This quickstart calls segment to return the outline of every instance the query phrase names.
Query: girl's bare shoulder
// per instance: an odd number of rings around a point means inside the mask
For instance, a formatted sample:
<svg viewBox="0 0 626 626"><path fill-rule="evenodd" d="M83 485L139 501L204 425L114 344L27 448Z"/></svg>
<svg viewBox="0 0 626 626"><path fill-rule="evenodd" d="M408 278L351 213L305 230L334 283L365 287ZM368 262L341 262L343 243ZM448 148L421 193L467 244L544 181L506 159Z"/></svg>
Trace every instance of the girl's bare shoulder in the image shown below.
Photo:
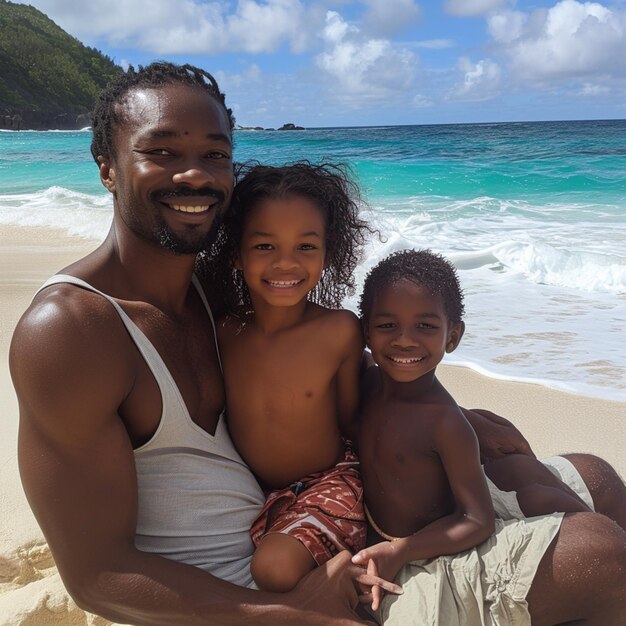
<svg viewBox="0 0 626 626"><path fill-rule="evenodd" d="M314 320L319 320L330 323L344 326L348 328L360 327L360 320L353 312L347 309L330 309L314 303L310 303L308 311L309 319Z"/></svg>

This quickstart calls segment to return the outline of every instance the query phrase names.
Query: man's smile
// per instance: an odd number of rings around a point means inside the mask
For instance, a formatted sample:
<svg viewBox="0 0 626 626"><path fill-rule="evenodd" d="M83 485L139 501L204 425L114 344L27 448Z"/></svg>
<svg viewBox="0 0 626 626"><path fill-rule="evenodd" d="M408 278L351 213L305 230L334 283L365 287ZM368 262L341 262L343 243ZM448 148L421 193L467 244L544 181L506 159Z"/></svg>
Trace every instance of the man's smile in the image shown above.
<svg viewBox="0 0 626 626"><path fill-rule="evenodd" d="M206 212L213 206L224 200L224 193L219 190L205 187L200 189L180 189L168 191L159 191L152 194L153 199L175 211L190 214L197 214Z"/></svg>
<svg viewBox="0 0 626 626"><path fill-rule="evenodd" d="M171 209L187 213L200 213L208 210L210 206L209 204L196 205L174 204L167 204Z"/></svg>

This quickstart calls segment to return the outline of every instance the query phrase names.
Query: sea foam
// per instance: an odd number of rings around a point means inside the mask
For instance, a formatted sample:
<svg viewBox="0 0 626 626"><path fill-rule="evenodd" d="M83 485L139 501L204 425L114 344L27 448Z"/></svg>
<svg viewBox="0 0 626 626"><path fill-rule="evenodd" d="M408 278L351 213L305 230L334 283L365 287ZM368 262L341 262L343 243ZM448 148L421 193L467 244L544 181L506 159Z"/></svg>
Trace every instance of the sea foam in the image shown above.
<svg viewBox="0 0 626 626"><path fill-rule="evenodd" d="M0 195L0 223L22 226L51 227L65 230L68 234L91 239L103 239L108 231L112 216L112 196L106 192L101 195L87 194L55 186L42 191L26 194Z"/></svg>

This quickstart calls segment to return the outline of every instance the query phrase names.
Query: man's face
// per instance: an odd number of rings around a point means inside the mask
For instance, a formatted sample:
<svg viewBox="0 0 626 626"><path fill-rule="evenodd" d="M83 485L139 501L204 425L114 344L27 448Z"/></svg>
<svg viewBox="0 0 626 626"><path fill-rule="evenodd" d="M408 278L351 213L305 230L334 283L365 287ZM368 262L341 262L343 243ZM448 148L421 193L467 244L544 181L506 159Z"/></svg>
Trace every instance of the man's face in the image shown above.
<svg viewBox="0 0 626 626"><path fill-rule="evenodd" d="M133 89L119 108L121 120L113 129L114 156L108 161L102 160L101 175L104 184L114 194L116 208L127 227L140 237L180 254L194 254L205 248L213 238L221 215L229 203L233 186L232 141L226 111L209 93L191 86L176 84L155 88Z"/></svg>

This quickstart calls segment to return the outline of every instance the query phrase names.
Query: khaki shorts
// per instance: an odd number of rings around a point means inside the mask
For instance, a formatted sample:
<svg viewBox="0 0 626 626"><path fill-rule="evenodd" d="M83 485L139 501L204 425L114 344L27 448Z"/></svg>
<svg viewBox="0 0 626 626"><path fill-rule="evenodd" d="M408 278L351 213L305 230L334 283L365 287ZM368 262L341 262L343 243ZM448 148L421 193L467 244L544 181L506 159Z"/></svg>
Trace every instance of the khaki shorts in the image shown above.
<svg viewBox="0 0 626 626"><path fill-rule="evenodd" d="M553 456L540 460L553 474L572 489L591 510L595 510L591 495L579 472L569 460L561 456ZM492 500L496 516L504 520L521 519L525 517L519 506L516 491L502 491L485 475L486 480Z"/></svg>
<svg viewBox="0 0 626 626"><path fill-rule="evenodd" d="M517 519L524 519L525 517L519 505L516 493L515 491L504 491L499 489L485 473L485 477L496 517L506 520Z"/></svg>
<svg viewBox="0 0 626 626"><path fill-rule="evenodd" d="M540 459L543 464L558 478L570 487L583 501L593 511L595 511L593 500L588 488L575 466L566 458L561 456L551 457Z"/></svg>
<svg viewBox="0 0 626 626"><path fill-rule="evenodd" d="M457 555L444 556L434 559L409 563L399 572L396 582L402 586L404 593L400 596L386 595L377 616L378 621L385 626L498 626L531 625L526 598L541 559L558 532L563 514L507 521L496 519L496 532L487 540L474 548Z"/></svg>

